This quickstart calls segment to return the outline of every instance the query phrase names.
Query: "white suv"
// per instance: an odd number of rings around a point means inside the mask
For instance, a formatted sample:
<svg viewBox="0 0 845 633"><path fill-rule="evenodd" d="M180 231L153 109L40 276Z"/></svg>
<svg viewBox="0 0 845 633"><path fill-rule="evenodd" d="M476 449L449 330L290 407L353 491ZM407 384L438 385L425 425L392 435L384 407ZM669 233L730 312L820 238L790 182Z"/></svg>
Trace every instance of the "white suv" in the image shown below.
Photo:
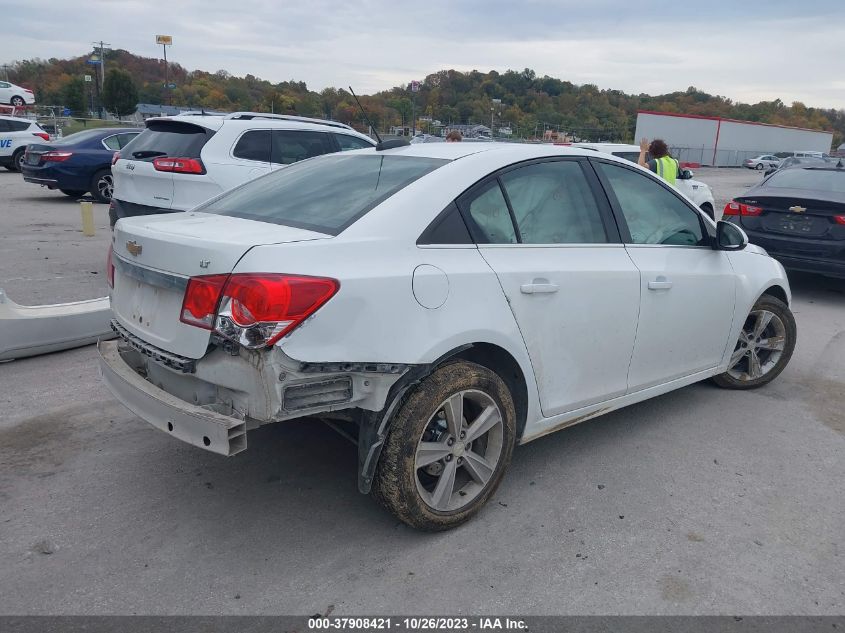
<svg viewBox="0 0 845 633"><path fill-rule="evenodd" d="M8 116L0 116L0 165L11 171L19 171L27 145L34 142L36 137L49 142L49 136L34 120Z"/></svg>
<svg viewBox="0 0 845 633"><path fill-rule="evenodd" d="M373 147L375 143L368 137L341 123L295 116L240 112L222 116L218 115L190 114L149 119L143 132L117 154L113 163L114 191L110 209L111 225L122 217L188 210L225 191L274 170L307 158L335 152Z"/></svg>

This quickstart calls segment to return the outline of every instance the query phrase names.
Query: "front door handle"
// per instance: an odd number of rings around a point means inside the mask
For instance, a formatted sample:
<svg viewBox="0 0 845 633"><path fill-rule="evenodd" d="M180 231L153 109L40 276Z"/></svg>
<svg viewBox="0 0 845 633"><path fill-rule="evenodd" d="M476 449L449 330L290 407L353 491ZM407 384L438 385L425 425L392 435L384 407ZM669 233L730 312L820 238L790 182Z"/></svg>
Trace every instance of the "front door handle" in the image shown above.
<svg viewBox="0 0 845 633"><path fill-rule="evenodd" d="M559 288L558 284L551 283L545 280L536 280L533 282L520 285L520 289L523 294L530 294L553 293L557 292Z"/></svg>
<svg viewBox="0 0 845 633"><path fill-rule="evenodd" d="M673 283L663 276L658 276L655 280L648 282L648 286L649 290L667 290L672 288Z"/></svg>

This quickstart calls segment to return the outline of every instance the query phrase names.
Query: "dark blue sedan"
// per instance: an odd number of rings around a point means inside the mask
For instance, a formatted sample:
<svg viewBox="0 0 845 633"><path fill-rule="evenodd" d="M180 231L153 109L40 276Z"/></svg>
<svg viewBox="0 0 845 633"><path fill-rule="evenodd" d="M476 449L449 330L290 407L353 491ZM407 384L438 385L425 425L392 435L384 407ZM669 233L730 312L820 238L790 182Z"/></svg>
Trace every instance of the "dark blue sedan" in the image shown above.
<svg viewBox="0 0 845 633"><path fill-rule="evenodd" d="M29 144L20 167L25 181L56 189L71 197L80 197L89 191L98 202L110 203L113 187L111 164L116 153L143 130L134 128L99 128L76 133L49 144Z"/></svg>

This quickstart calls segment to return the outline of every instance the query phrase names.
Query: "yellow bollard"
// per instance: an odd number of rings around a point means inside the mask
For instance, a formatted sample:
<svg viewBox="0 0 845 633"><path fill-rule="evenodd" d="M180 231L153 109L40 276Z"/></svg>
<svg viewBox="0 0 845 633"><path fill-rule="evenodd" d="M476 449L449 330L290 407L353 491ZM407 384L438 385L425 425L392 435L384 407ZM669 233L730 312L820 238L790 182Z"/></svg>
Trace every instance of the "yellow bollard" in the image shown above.
<svg viewBox="0 0 845 633"><path fill-rule="evenodd" d="M93 214L93 203L90 201L80 201L81 208L82 224L84 236L91 237L95 236L95 230Z"/></svg>

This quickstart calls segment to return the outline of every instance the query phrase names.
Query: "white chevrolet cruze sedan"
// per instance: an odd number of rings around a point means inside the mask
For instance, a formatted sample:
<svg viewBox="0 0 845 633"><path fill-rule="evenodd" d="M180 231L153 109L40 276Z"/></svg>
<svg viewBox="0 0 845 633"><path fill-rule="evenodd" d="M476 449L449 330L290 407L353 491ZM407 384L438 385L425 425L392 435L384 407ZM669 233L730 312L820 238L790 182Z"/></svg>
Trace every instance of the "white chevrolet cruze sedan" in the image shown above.
<svg viewBox="0 0 845 633"><path fill-rule="evenodd" d="M430 531L451 528L474 516L496 490L516 445L618 408L712 377L723 388L761 387L782 372L794 349L796 332L785 271L734 224L714 222L679 192L630 162L594 151L554 146L443 143L363 150L309 159L243 185L188 212L121 219L115 228L109 266L116 340L100 344L102 378L118 399L153 426L195 446L228 456L246 450L249 431L265 424L303 418L327 419L358 437L358 485L407 524Z"/></svg>

